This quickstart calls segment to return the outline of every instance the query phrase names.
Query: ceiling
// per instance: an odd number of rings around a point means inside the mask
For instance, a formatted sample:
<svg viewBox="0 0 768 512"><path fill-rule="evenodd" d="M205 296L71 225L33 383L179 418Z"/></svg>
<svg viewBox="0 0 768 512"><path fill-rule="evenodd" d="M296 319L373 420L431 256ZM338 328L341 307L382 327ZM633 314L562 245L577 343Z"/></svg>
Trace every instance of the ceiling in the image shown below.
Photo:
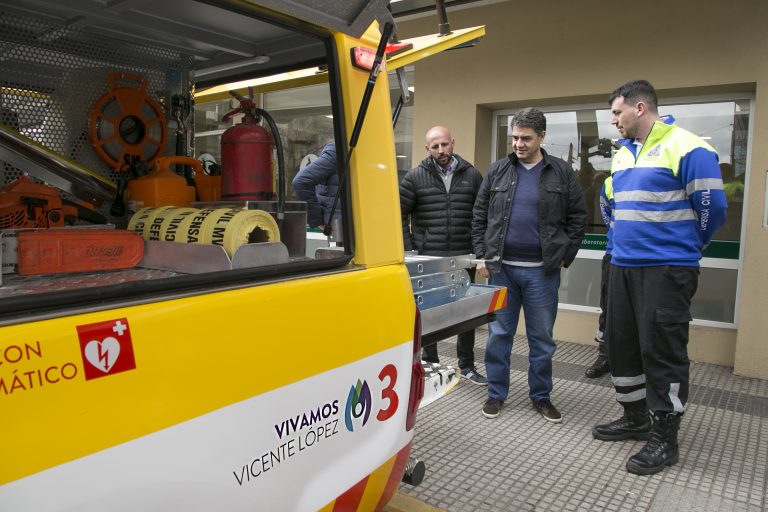
<svg viewBox="0 0 768 512"><path fill-rule="evenodd" d="M48 28L37 33L24 35L27 39L45 45L65 33L61 28L74 29L93 36L113 38L140 45L152 45L176 50L194 57L198 85L210 85L242 76L261 76L299 67L309 67L325 60L323 41L311 35L312 28L295 20L302 19L316 25L358 36L375 20L392 19L386 8L388 0L257 0L260 7L249 1L231 0L0 0L0 31L18 30L9 16L13 14L44 21ZM264 22L253 15L264 15L264 7L277 12L278 25ZM265 54L270 60L263 63Z"/></svg>
<svg viewBox="0 0 768 512"><path fill-rule="evenodd" d="M312 33L322 34L322 30L297 22L296 18L358 37L374 19L381 21L397 17L436 15L435 0L321 0L0 0L0 32L26 30L30 33L16 34L19 43L11 47L0 45L0 61L7 61L6 65L25 66L24 62L41 46L51 49L76 48L84 42L76 40L77 33L97 40L106 37L135 45L156 46L193 57L197 87L202 88L243 79L270 75L295 69L315 67L324 63L326 52L322 40ZM40 21L42 29L19 29L12 15L22 16ZM446 7L450 10L469 5L479 5L500 0L445 0ZM278 24L263 22L264 8L271 10Z"/></svg>

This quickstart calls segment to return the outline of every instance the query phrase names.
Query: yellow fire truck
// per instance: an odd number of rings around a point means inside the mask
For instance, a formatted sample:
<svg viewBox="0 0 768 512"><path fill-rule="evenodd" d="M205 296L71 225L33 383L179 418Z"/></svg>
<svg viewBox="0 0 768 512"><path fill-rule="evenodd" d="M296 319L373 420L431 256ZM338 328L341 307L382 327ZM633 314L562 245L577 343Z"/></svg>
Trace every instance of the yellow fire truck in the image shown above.
<svg viewBox="0 0 768 512"><path fill-rule="evenodd" d="M505 300L504 290L469 283L461 269L472 264L470 257L438 258L405 257L403 250L390 96L385 73L483 35L483 27L454 31L451 35L396 42L386 1L166 0L161 2L74 0L0 0L0 243L0 439L0 508L3 512L182 510L379 510L388 502L406 472L424 380L419 346L484 322ZM324 83L331 100L339 189L330 247L306 255L306 205L287 196L287 178L279 127L259 105L259 94ZM194 105L230 97L230 90L267 125L271 189L257 196L226 189L226 178L193 160ZM242 220L239 232L220 224Z"/></svg>

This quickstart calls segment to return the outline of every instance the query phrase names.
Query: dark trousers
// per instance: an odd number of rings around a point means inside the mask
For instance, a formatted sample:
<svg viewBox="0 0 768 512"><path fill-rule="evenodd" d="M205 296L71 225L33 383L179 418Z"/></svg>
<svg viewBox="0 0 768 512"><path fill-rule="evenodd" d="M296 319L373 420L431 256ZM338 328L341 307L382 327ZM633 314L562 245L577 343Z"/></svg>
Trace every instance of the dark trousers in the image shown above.
<svg viewBox="0 0 768 512"><path fill-rule="evenodd" d="M617 399L623 405L633 405L645 402L651 411L683 413L689 391L689 362L687 350L691 300L697 288L699 270L695 267L658 266L654 267L624 267L610 265L607 326L609 344L608 357Z"/></svg>
<svg viewBox="0 0 768 512"><path fill-rule="evenodd" d="M457 337L457 350L458 364L460 369L470 368L474 367L475 359L474 355L475 335L474 329L460 333ZM428 346L423 348L423 360L428 362L439 363L439 359L437 347L437 343ZM474 282L476 268L469 268L468 271L470 279L470 283Z"/></svg>
<svg viewBox="0 0 768 512"><path fill-rule="evenodd" d="M606 348L605 341L605 337L608 293L611 255L606 253L603 257L601 264L601 270L600 293L599 303L601 310L598 321L598 333L597 340L600 345L600 350L604 352Z"/></svg>

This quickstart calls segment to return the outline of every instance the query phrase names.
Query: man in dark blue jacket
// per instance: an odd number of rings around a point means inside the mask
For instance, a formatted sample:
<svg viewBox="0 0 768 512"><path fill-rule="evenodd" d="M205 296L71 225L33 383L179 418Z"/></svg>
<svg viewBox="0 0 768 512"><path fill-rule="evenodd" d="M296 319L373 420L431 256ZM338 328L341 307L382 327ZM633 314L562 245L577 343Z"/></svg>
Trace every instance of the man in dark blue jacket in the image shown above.
<svg viewBox="0 0 768 512"><path fill-rule="evenodd" d="M547 154L541 147L546 132L546 118L541 111L529 107L514 114L512 124L513 153L491 165L482 183L474 208L472 235L475 253L485 263L478 263L477 271L481 276L490 277L490 284L507 287L507 305L496 313L497 320L489 325L489 337L486 349L486 367L489 383L488 398L481 412L488 418L497 417L509 391L511 351L521 309L524 313L529 351L529 396L535 409L548 421L558 424L563 418L550 399L552 388L552 360L556 347L553 337L553 329L558 309L558 295L561 268L569 266L575 257L585 232L587 211L583 195L572 167L562 160Z"/></svg>
<svg viewBox="0 0 768 512"><path fill-rule="evenodd" d="M337 160L335 143L331 142L325 145L317 158L313 160L295 176L292 183L298 199L307 202L307 221L310 227L323 227L332 220L329 217L339 185ZM340 217L339 204L334 217Z"/></svg>

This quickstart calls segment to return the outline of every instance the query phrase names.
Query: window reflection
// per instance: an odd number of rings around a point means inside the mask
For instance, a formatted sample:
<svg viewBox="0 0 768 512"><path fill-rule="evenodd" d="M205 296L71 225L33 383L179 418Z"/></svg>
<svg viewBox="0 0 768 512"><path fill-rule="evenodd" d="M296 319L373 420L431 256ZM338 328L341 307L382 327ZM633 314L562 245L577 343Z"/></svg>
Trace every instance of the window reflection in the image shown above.
<svg viewBox="0 0 768 512"><path fill-rule="evenodd" d="M407 172L413 168L413 121L415 98L415 71L413 66L405 67L405 75L409 93L408 101L403 101L394 130L396 160L398 172L398 180L402 179ZM388 73L390 92L391 106L394 113L401 95L400 84L395 72ZM418 151L422 147L417 145L415 149Z"/></svg>

